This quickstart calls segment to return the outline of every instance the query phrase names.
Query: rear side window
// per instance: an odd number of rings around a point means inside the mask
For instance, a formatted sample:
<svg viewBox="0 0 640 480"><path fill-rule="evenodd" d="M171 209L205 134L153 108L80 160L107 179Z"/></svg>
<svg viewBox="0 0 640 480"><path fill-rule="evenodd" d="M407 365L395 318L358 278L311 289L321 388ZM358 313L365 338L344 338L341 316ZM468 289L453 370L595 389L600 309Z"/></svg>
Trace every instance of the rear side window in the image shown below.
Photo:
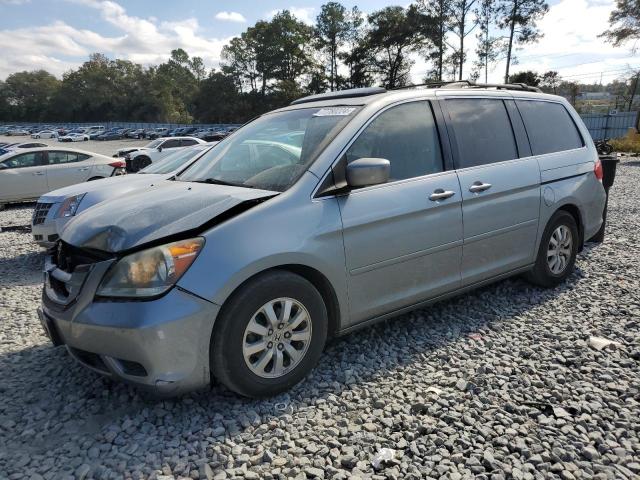
<svg viewBox="0 0 640 480"><path fill-rule="evenodd" d="M176 140L169 140L165 141L162 145L163 148L171 148L180 147L180 140L178 139L174 139Z"/></svg>
<svg viewBox="0 0 640 480"><path fill-rule="evenodd" d="M525 124L533 155L539 155L584 147L583 140L573 120L570 115L562 104L549 102L517 100L516 103Z"/></svg>
<svg viewBox="0 0 640 480"><path fill-rule="evenodd" d="M518 152L512 128L504 102L499 99L447 99L445 103L449 113L455 136L458 153L458 163L457 168L465 168L489 164L518 158Z"/></svg>
<svg viewBox="0 0 640 480"><path fill-rule="evenodd" d="M352 145L346 153L347 162L351 162L360 158L383 158L389 160L391 165L390 181L399 180L421 176L442 171L443 165L437 129L429 104L425 102L412 102L393 107L383 112L368 125L364 131Z"/></svg>
<svg viewBox="0 0 640 480"><path fill-rule="evenodd" d="M191 146L196 144L197 142L196 140L190 139L183 139L181 142L182 146Z"/></svg>
<svg viewBox="0 0 640 480"><path fill-rule="evenodd" d="M70 152L56 151L49 151L48 154L48 163L52 165L58 164L73 163L79 161L77 153Z"/></svg>

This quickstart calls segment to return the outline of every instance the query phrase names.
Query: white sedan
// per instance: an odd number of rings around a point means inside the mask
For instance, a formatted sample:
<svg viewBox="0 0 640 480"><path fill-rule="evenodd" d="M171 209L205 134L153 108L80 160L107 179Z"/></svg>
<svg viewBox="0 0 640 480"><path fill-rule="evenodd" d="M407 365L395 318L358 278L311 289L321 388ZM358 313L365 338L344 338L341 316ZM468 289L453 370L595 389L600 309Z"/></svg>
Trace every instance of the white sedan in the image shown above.
<svg viewBox="0 0 640 480"><path fill-rule="evenodd" d="M58 133L54 131L50 130L44 130L39 132L31 134L31 138L37 139L42 138L56 138L58 137Z"/></svg>
<svg viewBox="0 0 640 480"><path fill-rule="evenodd" d="M0 158L0 209L4 203L24 201L35 199L50 191L82 182L110 177L124 172L125 162L106 156L79 150L61 147L24 149L8 153Z"/></svg>
<svg viewBox="0 0 640 480"><path fill-rule="evenodd" d="M61 137L58 137L58 141L61 142L79 142L86 141L90 140L90 139L89 135L80 133L70 133L66 135Z"/></svg>

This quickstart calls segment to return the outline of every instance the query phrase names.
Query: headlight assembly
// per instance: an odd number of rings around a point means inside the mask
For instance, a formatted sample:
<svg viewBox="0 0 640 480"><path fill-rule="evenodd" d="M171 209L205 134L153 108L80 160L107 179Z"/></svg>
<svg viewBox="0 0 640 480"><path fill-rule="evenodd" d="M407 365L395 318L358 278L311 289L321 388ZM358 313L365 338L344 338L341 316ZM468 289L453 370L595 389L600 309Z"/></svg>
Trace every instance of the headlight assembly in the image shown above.
<svg viewBox="0 0 640 480"><path fill-rule="evenodd" d="M149 297L159 295L170 289L188 269L196 258L204 245L204 238L199 237L191 239L175 242L134 253L119 260L108 272L103 279L97 292L98 295L108 297Z"/></svg>
<svg viewBox="0 0 640 480"><path fill-rule="evenodd" d="M80 204L86 193L82 193L84 194L76 195L71 197L67 197L63 202L61 206L58 210L56 214L56 218L70 217L75 215Z"/></svg>

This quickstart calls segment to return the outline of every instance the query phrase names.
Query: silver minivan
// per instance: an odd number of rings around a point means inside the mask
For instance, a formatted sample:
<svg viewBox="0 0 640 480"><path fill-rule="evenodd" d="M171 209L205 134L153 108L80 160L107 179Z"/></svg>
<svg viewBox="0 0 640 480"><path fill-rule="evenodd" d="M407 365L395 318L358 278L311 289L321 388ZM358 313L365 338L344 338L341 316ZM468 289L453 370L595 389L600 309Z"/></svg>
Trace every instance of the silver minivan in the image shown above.
<svg viewBox="0 0 640 480"><path fill-rule="evenodd" d="M164 180L122 198L107 201L83 212L68 223L46 261L41 323L54 343L66 346L73 357L96 372L171 395L208 385L214 378L241 395L256 397L277 394L299 382L316 365L328 337L345 334L363 326L512 275L523 274L536 285L554 288L572 273L577 252L601 227L606 195L602 183L602 168L588 131L567 100L519 85L481 86L457 83L434 88L362 89L310 96L257 118L211 149L202 160L172 181Z"/></svg>

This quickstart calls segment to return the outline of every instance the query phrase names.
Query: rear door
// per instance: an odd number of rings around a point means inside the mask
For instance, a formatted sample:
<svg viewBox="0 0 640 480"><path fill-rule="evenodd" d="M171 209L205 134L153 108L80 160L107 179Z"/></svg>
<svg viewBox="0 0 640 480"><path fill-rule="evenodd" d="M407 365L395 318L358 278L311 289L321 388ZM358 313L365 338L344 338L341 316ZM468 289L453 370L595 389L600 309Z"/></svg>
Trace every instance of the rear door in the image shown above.
<svg viewBox="0 0 640 480"><path fill-rule="evenodd" d="M458 96L446 98L443 103L448 115L448 126L456 168L461 185L463 202L464 242L462 262L462 284L467 285L523 267L533 262L539 217L540 193L540 173L537 160L532 156L521 119L511 98Z"/></svg>
<svg viewBox="0 0 640 480"><path fill-rule="evenodd" d="M426 101L413 101L389 107L377 115L354 141L336 168L341 172L349 162L365 157L384 158L391 162L390 181L385 184L356 189L338 197L343 224L343 232L352 322L356 323L425 300L460 286L460 263L462 252L462 219L460 186L455 172L444 168L441 144L431 104Z"/></svg>
<svg viewBox="0 0 640 480"><path fill-rule="evenodd" d="M43 152L26 152L0 161L0 201L6 201L36 198L48 191L46 176L46 170L44 165L45 157Z"/></svg>
<svg viewBox="0 0 640 480"><path fill-rule="evenodd" d="M79 153L66 151L48 151L48 165L46 169L47 177L47 182L49 190L53 190L75 184L84 182L90 178L93 162L90 156Z"/></svg>

